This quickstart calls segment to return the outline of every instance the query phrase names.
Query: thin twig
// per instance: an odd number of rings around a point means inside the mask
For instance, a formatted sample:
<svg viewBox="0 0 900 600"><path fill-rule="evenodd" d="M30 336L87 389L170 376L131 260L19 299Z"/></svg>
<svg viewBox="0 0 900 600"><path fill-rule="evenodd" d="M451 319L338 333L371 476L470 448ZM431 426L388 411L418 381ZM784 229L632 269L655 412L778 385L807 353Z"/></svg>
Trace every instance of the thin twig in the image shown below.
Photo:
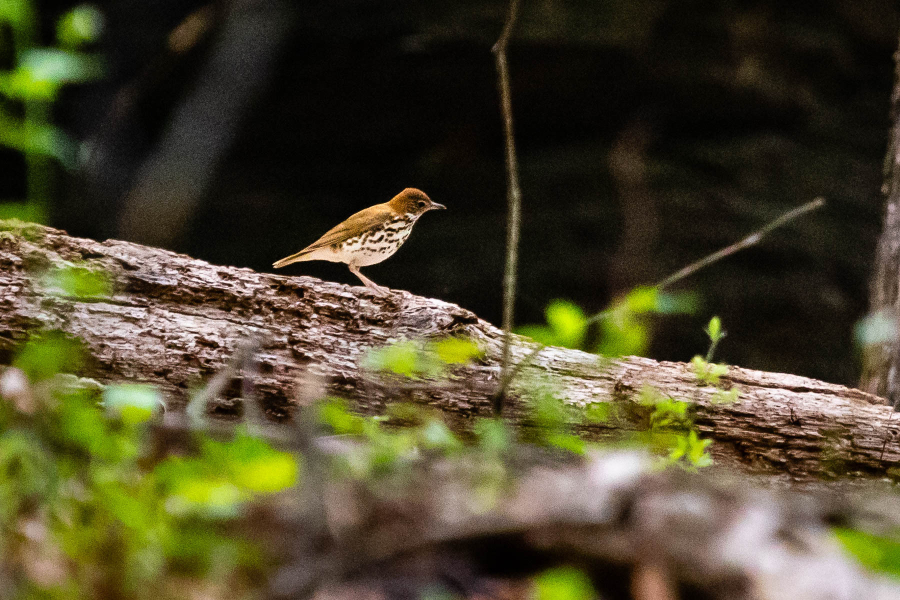
<svg viewBox="0 0 900 600"><path fill-rule="evenodd" d="M689 276L695 272L739 251L755 245L766 235L772 231L814 210L821 208L825 203L824 198L818 198L802 206L792 210L784 214L757 231L736 243L722 249L687 266L659 282L655 287L662 289L671 285Z"/></svg>
<svg viewBox="0 0 900 600"><path fill-rule="evenodd" d="M532 364L542 350L546 348L546 344L540 344L527 355L512 368L507 370L506 374L501 376L501 380L497 390L492 397L492 404L495 406L499 404L502 405L505 394L509 386L522 370L524 368Z"/></svg>
<svg viewBox="0 0 900 600"><path fill-rule="evenodd" d="M658 290L664 289L704 268L709 266L739 251L757 244L768 234L774 230L808 213L824 206L825 200L820 197L806 204L787 212L741 240L688 265L652 286ZM588 319L587 323L591 324L607 318L614 313L616 309L607 309L596 314Z"/></svg>
<svg viewBox="0 0 900 600"><path fill-rule="evenodd" d="M763 237L772 231L805 214L823 206L825 202L823 198L818 198L806 204L784 214L738 242L705 257L685 267L657 283L654 287L661 290L726 257L761 241ZM492 398L495 407L503 402L503 397L508 387L524 366L529 365L546 346L540 344L511 370L504 368L501 372L501 381L497 391ZM588 325L610 317L616 309L608 309L594 315L587 320ZM707 357L707 362L711 362L711 356L716 347L714 342Z"/></svg>
<svg viewBox="0 0 900 600"><path fill-rule="evenodd" d="M501 381L506 380L510 362L517 278L518 249L521 212L521 193L518 176L518 168L514 136L509 73L507 58L507 48L517 17L520 0L510 0L509 14L502 33L493 48L498 76L498 85L500 97L500 106L504 123L508 188L508 207L506 259L503 290L504 294L503 323L504 337L501 368ZM503 394L498 392L493 399L493 410L496 415L501 415L503 406Z"/></svg>
<svg viewBox="0 0 900 600"><path fill-rule="evenodd" d="M263 344L263 338L259 335L250 335L238 345L230 359L213 377L206 386L190 399L185 411L191 424L197 428L204 428L206 424L206 411L208 404L222 393L230 381L238 375L249 357L255 354Z"/></svg>

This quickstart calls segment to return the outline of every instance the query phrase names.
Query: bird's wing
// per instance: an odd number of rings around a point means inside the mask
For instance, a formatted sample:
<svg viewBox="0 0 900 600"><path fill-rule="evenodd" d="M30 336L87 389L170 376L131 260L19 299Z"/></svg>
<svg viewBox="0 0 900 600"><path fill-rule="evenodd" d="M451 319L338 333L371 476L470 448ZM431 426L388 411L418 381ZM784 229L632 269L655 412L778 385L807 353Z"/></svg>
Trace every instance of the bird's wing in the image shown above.
<svg viewBox="0 0 900 600"><path fill-rule="evenodd" d="M320 249L344 242L359 232L375 227L388 221L393 217L393 209L386 203L370 207L354 214L344 221L327 232L316 241L297 253L277 261L273 266L277 268L302 260L304 256Z"/></svg>

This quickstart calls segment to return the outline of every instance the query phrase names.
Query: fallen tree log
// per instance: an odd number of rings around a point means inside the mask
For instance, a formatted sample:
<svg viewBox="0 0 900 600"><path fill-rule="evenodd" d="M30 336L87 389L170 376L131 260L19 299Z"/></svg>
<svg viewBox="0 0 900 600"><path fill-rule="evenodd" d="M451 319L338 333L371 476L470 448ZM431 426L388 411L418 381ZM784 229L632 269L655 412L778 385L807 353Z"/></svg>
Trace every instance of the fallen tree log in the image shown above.
<svg viewBox="0 0 900 600"><path fill-rule="evenodd" d="M426 596L425 590L452 589L461 598L534 598L530 578L549 565L576 565L590 576L598 594L571 597L632 598L639 600L674 600L678 598L818 600L900 599L900 584L896 579L864 570L837 542L835 533L878 544L865 530L890 531L897 522L897 494L878 494L837 499L830 495L800 497L791 490L759 490L736 478L688 474L676 469L654 470L646 453L618 451L592 454L579 464L527 467L504 482L494 480L498 495L485 507L485 482L497 477L496 466L480 457L437 461L384 484L341 481L329 483L324 515L297 511L298 501L277 522L253 524L255 529L278 531L280 539L291 540L282 551L284 565L273 579L273 591L278 598L388 598ZM317 527L326 527L333 545L308 543L316 538Z"/></svg>
<svg viewBox="0 0 900 600"><path fill-rule="evenodd" d="M56 229L0 220L0 363L8 364L16 348L36 330L53 329L82 339L93 359L78 374L104 382L130 380L158 385L172 407L183 406L189 388L223 367L238 345L249 336L262 335L266 344L258 356L256 390L269 417L287 419L298 400L298 376L311 372L325 377L329 393L350 399L364 412L380 411L389 400L408 399L438 407L461 429L473 416L490 414L490 396L497 390L502 332L459 306L398 291L381 298L364 289L303 277L276 276L238 268L217 266L168 251L119 241L100 242L71 237ZM779 480L799 482L838 477L857 480L889 478L900 463L900 418L879 398L854 389L792 375L769 373L732 367L722 382L741 391L737 403L718 403L719 389L699 383L690 365L632 357L602 364L596 355L560 348L545 348L522 372L522 377L549 376L565 401L582 407L598 402L635 403L645 385L653 386L665 395L693 402L694 421L702 434L714 440L712 451L717 463ZM432 338L449 335L469 336L485 350L485 359L455 370L449 383L403 387L382 383L360 365L369 350L402 339ZM112 293L102 297L66 297L43 275L54 268L74 264L105 271L112 280ZM515 362L525 359L535 344L519 337L513 351ZM235 407L224 399L217 409L226 413ZM609 428L599 427L584 434L603 436ZM522 399L529 391L520 385L512 395Z"/></svg>

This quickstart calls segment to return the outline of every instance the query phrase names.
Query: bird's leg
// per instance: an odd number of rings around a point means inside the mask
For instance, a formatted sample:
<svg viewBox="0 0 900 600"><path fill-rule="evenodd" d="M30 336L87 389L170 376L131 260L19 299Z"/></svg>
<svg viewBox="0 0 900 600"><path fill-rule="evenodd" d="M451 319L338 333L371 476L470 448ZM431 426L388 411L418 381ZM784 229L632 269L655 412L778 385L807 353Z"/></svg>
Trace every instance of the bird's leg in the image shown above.
<svg viewBox="0 0 900 600"><path fill-rule="evenodd" d="M386 296L388 293L388 289L378 285L362 274L359 270L360 269L353 264L348 265L350 271L358 277L365 285L367 287L380 296Z"/></svg>

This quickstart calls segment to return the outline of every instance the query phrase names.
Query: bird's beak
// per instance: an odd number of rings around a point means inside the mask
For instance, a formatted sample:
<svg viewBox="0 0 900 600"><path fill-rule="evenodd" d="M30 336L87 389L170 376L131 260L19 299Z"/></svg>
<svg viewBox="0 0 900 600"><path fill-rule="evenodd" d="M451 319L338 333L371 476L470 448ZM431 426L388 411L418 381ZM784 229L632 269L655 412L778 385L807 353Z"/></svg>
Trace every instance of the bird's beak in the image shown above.
<svg viewBox="0 0 900 600"><path fill-rule="evenodd" d="M430 210L446 210L446 206L443 205L438 203L433 203L433 201L429 209Z"/></svg>

